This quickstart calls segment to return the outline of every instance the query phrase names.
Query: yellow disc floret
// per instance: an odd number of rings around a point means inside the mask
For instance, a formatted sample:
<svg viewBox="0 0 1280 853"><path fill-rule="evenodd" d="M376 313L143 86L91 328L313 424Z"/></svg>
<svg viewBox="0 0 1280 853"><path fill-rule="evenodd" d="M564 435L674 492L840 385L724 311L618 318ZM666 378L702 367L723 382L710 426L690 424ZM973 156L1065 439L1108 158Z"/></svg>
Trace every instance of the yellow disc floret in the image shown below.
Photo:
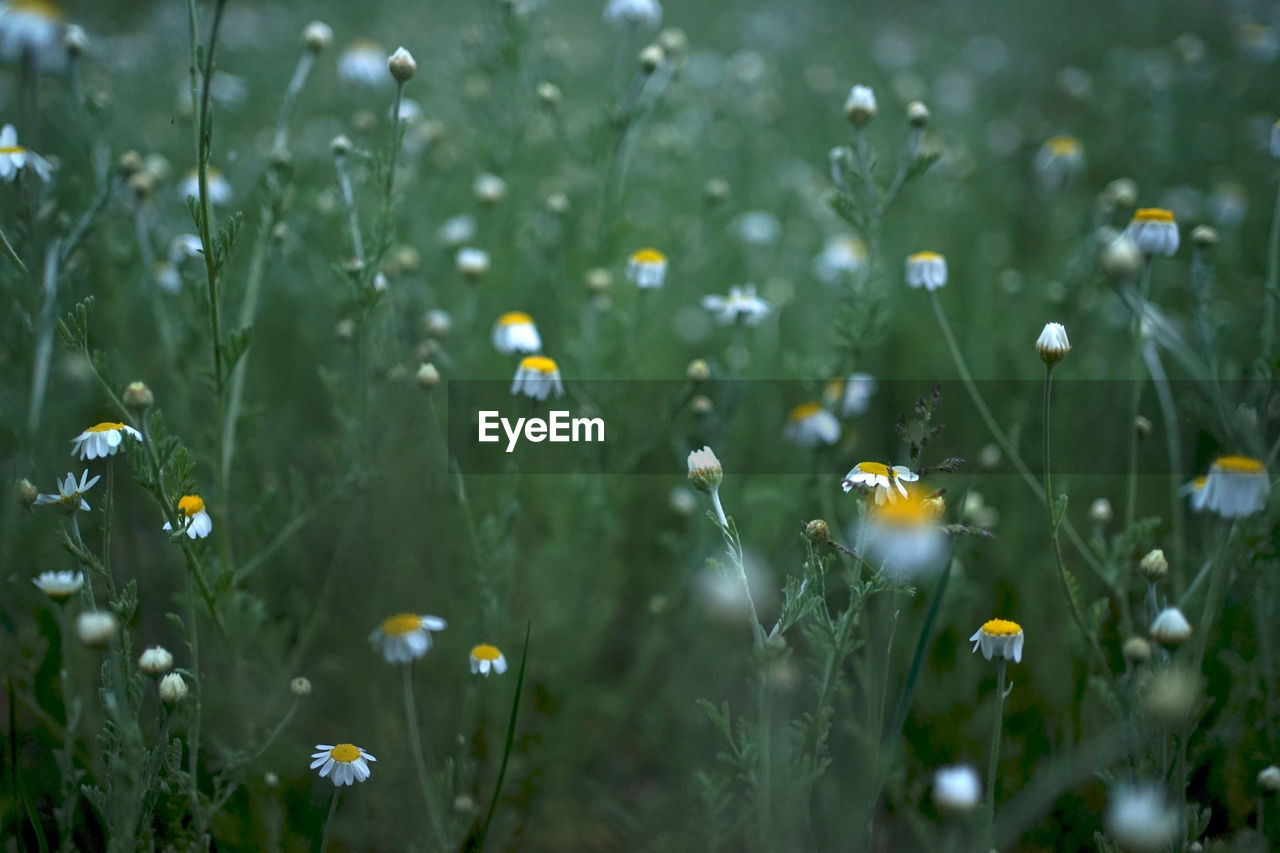
<svg viewBox="0 0 1280 853"><path fill-rule="evenodd" d="M335 761L345 763L349 763L353 762L360 757L360 750L352 744L348 743L336 744L330 751L330 757Z"/></svg>
<svg viewBox="0 0 1280 853"><path fill-rule="evenodd" d="M1216 458L1212 464L1213 469L1229 473L1254 474L1265 473L1265 467L1263 462L1257 459L1241 455L1230 455Z"/></svg>
<svg viewBox="0 0 1280 853"><path fill-rule="evenodd" d="M403 636L422 629L422 619L419 615L412 613L400 613L384 619L381 626L383 633L392 636Z"/></svg>
<svg viewBox="0 0 1280 853"><path fill-rule="evenodd" d="M477 660L488 661L497 661L501 656L501 652L497 647L489 644L481 644L475 646L471 651L471 656Z"/></svg>
<svg viewBox="0 0 1280 853"><path fill-rule="evenodd" d="M908 257L908 261L913 263L938 260L942 257L939 253L932 251L923 251L912 254Z"/></svg>
<svg viewBox="0 0 1280 853"><path fill-rule="evenodd" d="M981 630L983 633L994 636L1013 636L1022 632L1021 626L1017 623L1010 620L998 619L991 619L982 625Z"/></svg>
<svg viewBox="0 0 1280 853"><path fill-rule="evenodd" d="M197 495L185 495L179 501L179 509L186 517L191 517L204 510L205 505L201 497Z"/></svg>
<svg viewBox="0 0 1280 853"><path fill-rule="evenodd" d="M792 422L798 422L803 421L819 413L822 409L820 404L811 402L797 406L789 413L789 420Z"/></svg>
<svg viewBox="0 0 1280 853"><path fill-rule="evenodd" d="M530 315L517 311L511 311L500 316L498 320L498 325L504 327L515 325L531 325L533 321Z"/></svg>
<svg viewBox="0 0 1280 853"><path fill-rule="evenodd" d="M1075 138L1070 136L1057 136L1050 138L1047 142L1049 152L1055 156L1073 156L1079 153L1081 149L1080 141Z"/></svg>
<svg viewBox="0 0 1280 853"><path fill-rule="evenodd" d="M103 422L90 427L85 431L91 433L95 433L115 431L124 429L125 425L121 422L111 423L113 422Z"/></svg>
<svg viewBox="0 0 1280 853"><path fill-rule="evenodd" d="M640 264L658 264L666 262L667 258L663 253L656 249L652 248L643 248L633 253L631 257L632 262Z"/></svg>
<svg viewBox="0 0 1280 853"><path fill-rule="evenodd" d="M549 357L537 355L524 357L520 363L520 368L544 374L551 374L557 372L558 369L555 361Z"/></svg>
<svg viewBox="0 0 1280 853"><path fill-rule="evenodd" d="M1174 214L1170 210L1157 208L1140 208L1135 213L1133 217L1133 221L1138 222L1175 222Z"/></svg>

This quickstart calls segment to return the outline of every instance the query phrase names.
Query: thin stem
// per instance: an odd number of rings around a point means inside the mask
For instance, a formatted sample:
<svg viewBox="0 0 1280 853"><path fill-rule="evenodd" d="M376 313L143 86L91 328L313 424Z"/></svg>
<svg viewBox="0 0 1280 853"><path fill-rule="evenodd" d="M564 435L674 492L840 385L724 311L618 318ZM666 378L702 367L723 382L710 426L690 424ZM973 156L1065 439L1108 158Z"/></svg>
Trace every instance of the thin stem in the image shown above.
<svg viewBox="0 0 1280 853"><path fill-rule="evenodd" d="M1135 426L1141 400L1142 388L1141 357L1141 326L1149 296L1152 274L1152 264L1149 258L1143 270L1140 286L1140 296L1132 321L1132 348L1130 376L1132 384L1130 402L1126 427L1129 436L1128 449L1129 466L1126 492L1125 529L1130 530L1136 518L1136 509L1138 497L1138 454L1139 436Z"/></svg>
<svg viewBox="0 0 1280 853"><path fill-rule="evenodd" d="M1181 592L1184 576L1184 561L1186 538L1183 500L1179 493L1182 478L1181 467L1181 440L1177 414L1168 378L1163 369L1156 346L1148 341L1142 348L1144 360L1155 389L1163 423L1169 467L1169 508L1172 531L1172 564L1176 567L1173 573L1174 594Z"/></svg>
<svg viewBox="0 0 1280 853"><path fill-rule="evenodd" d="M296 106L297 100L305 84L315 60L316 53L308 47L299 59L298 63L287 87L278 117L273 144L273 152L279 154L287 151L288 137L288 123Z"/></svg>
<svg viewBox="0 0 1280 853"><path fill-rule="evenodd" d="M446 849L448 845L439 817L434 809L430 790L430 779L424 757L423 744L420 733L412 680L412 663L404 663L402 667L405 712L415 763L428 816L442 849Z"/></svg>
<svg viewBox="0 0 1280 853"><path fill-rule="evenodd" d="M986 806L988 837L994 837L997 774L1001 744L1003 712L1006 694L1006 676L1007 660L1002 656L998 663L996 714L991 737L986 789Z"/></svg>
<svg viewBox="0 0 1280 853"><path fill-rule="evenodd" d="M331 825L338 808L340 793L341 789L335 785L333 796L326 820L324 824L320 847L320 853L324 853L327 848L330 833Z"/></svg>
<svg viewBox="0 0 1280 853"><path fill-rule="evenodd" d="M1277 304L1280 300L1280 186L1278 186L1268 242L1268 259L1266 276L1264 306L1264 318L1261 331L1262 336L1261 353L1263 361L1269 366L1272 361L1276 332L1275 324Z"/></svg>
<svg viewBox="0 0 1280 853"><path fill-rule="evenodd" d="M355 204L353 189L346 163L346 156L338 153L335 157L335 169L337 173L344 209L347 215L349 232L351 237L354 255L363 267L366 260L363 242L361 235L358 214Z"/></svg>
<svg viewBox="0 0 1280 853"><path fill-rule="evenodd" d="M1207 648L1210 632L1218 617L1229 571L1229 562L1226 558L1228 547L1237 530L1237 523L1233 522L1222 538L1218 551L1213 561L1205 603L1195 633L1195 643L1193 657L1195 671L1201 668Z"/></svg>
<svg viewBox="0 0 1280 853"><path fill-rule="evenodd" d="M43 300L39 318L38 336L34 353L30 402L28 411L27 430L28 438L33 439L40 428L52 357L58 283L59 257L60 242L55 238L47 247L43 275Z"/></svg>
<svg viewBox="0 0 1280 853"><path fill-rule="evenodd" d="M26 266L19 256L2 230L0 230L0 249L8 260L14 265L24 278L29 278L29 272Z"/></svg>
<svg viewBox="0 0 1280 853"><path fill-rule="evenodd" d="M1093 653L1102 673L1110 672L1105 656L1094 635L1088 628L1068 579L1068 574L1060 545L1059 530L1062 520L1055 505L1051 479L1051 390L1054 365L1050 364L1046 366L1043 398L1042 425L1043 474L1051 544L1059 579L1073 619L1084 640Z"/></svg>
<svg viewBox="0 0 1280 853"><path fill-rule="evenodd" d="M730 525L721 503L718 493L718 488L713 488L710 493L718 522L725 541L727 554L737 569L750 608L753 638L756 646L760 647L765 640L764 630L761 624L745 570L745 564L740 539L735 528Z"/></svg>

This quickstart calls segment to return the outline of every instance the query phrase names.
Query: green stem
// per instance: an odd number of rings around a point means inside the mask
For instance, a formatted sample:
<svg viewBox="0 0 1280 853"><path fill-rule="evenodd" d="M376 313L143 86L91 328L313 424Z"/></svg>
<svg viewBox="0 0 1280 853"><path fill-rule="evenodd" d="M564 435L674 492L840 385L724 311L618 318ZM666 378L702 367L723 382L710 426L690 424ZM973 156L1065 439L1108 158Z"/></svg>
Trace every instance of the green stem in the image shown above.
<svg viewBox="0 0 1280 853"><path fill-rule="evenodd" d="M1131 324L1132 344L1130 379L1132 384L1127 424L1129 468L1127 482L1125 516L1125 530L1130 530L1135 521L1138 496L1138 452L1139 438L1136 425L1142 395L1141 347L1141 326L1149 296L1152 274L1152 259L1148 258L1143 270L1140 286L1140 296Z"/></svg>
<svg viewBox="0 0 1280 853"><path fill-rule="evenodd" d="M1278 187L1269 236L1264 306L1264 318L1261 332L1262 336L1261 351L1263 361L1270 367L1272 360L1276 331L1275 325L1277 304L1280 300L1280 185Z"/></svg>
<svg viewBox="0 0 1280 853"><path fill-rule="evenodd" d="M430 779L425 760L423 744L419 728L412 682L412 663L402 664L405 713L416 767L428 817L442 849L447 849L448 845L442 825L434 807L431 795Z"/></svg>
<svg viewBox="0 0 1280 853"><path fill-rule="evenodd" d="M332 823L338 808L340 793L341 789L335 785L333 796L326 820L323 828L320 847L320 853L324 853L327 848Z"/></svg>
<svg viewBox="0 0 1280 853"><path fill-rule="evenodd" d="M308 47L300 58L286 90L278 118L273 144L273 152L280 154L287 151L288 133L288 123L296 105L297 100L305 84L315 60L315 53Z"/></svg>
<svg viewBox="0 0 1280 853"><path fill-rule="evenodd" d="M986 809L988 838L994 837L997 774L1001 744L1003 711L1005 701L1007 660L1002 656L998 662L997 697L996 714L991 738L986 790Z"/></svg>
<svg viewBox="0 0 1280 853"><path fill-rule="evenodd" d="M29 272L26 266L19 256L2 230L0 230L0 249L7 258L17 269L24 278L29 278Z"/></svg>
<svg viewBox="0 0 1280 853"><path fill-rule="evenodd" d="M1195 643L1192 659L1194 663L1194 671L1199 671L1203 663L1211 630L1218 617L1229 571L1229 562L1226 558L1228 547L1237 530L1237 523L1233 522L1231 526L1223 536L1217 553L1213 561L1206 598L1195 633Z"/></svg>

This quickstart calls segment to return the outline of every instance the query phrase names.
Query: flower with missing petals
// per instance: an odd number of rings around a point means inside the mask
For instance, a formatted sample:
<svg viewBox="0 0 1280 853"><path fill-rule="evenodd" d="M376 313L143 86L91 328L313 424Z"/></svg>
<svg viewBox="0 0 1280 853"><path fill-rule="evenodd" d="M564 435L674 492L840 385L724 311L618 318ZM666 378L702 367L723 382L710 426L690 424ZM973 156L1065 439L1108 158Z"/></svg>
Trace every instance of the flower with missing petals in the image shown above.
<svg viewBox="0 0 1280 853"><path fill-rule="evenodd" d="M492 672L499 674L505 673L507 669L507 662L501 651L495 646L488 644L480 644L473 647L470 653L470 667L473 674L480 674L486 677Z"/></svg>
<svg viewBox="0 0 1280 853"><path fill-rule="evenodd" d="M1192 489L1192 506L1197 510L1208 509L1225 518L1231 519L1249 516L1265 508L1271 480L1263 462L1256 458L1240 455L1228 455L1216 458L1211 465L1202 487Z"/></svg>
<svg viewBox="0 0 1280 853"><path fill-rule="evenodd" d="M181 497L178 504L178 515L182 530L191 539L208 537L212 529L212 522L201 496L192 494ZM169 532L172 528L167 520L162 529Z"/></svg>
<svg viewBox="0 0 1280 853"><path fill-rule="evenodd" d="M1070 136L1054 136L1047 140L1038 151L1034 160L1034 167L1042 183L1051 189L1057 189L1082 170L1084 164L1082 147L1078 139Z"/></svg>
<svg viewBox="0 0 1280 853"><path fill-rule="evenodd" d="M19 172L28 167L32 169L42 181L47 182L52 178L52 167L46 160L18 143L16 131L12 124L6 124L0 131L0 181L13 182L17 179Z"/></svg>
<svg viewBox="0 0 1280 853"><path fill-rule="evenodd" d="M755 326L771 311L771 304L756 295L755 284L747 284L740 287L735 285L730 287L729 296L711 295L704 296L702 300L703 307L714 314L719 325L728 326L741 321L749 326Z"/></svg>
<svg viewBox="0 0 1280 853"><path fill-rule="evenodd" d="M73 512L77 510L90 511L90 505L82 496L99 481L100 474L89 478L89 472L85 469L78 483L72 473L68 473L65 479L58 483L59 495L43 494L38 495L35 501L35 505L47 505L68 512Z"/></svg>
<svg viewBox="0 0 1280 853"><path fill-rule="evenodd" d="M873 490L876 505L896 500L897 496L907 497L908 493L905 484L918 481L918 475L905 466L889 466L883 463L865 461L857 464L846 475L842 482L843 491L848 494L856 485Z"/></svg>

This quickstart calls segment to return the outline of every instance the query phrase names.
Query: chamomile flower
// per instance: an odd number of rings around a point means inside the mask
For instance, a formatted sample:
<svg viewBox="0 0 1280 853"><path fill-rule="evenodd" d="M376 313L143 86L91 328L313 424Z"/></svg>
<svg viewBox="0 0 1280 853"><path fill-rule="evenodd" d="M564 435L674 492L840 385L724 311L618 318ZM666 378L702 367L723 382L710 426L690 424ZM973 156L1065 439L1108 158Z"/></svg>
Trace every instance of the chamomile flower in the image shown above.
<svg viewBox="0 0 1280 853"><path fill-rule="evenodd" d="M473 183L473 193L478 203L486 205L493 205L503 200L507 193L507 186L504 180L497 175L490 173L482 173L476 177Z"/></svg>
<svg viewBox="0 0 1280 853"><path fill-rule="evenodd" d="M628 29L638 26L654 28L661 23L663 11L659 0L609 0L603 12L604 21L619 29Z"/></svg>
<svg viewBox="0 0 1280 853"><path fill-rule="evenodd" d="M1181 496L1188 497L1193 510L1199 512L1204 511L1207 480L1207 475L1200 475L1183 485L1177 493Z"/></svg>
<svg viewBox="0 0 1280 853"><path fill-rule="evenodd" d="M628 260L627 271L627 277L639 287L644 289L657 288L663 285L668 265L668 260L665 254L653 248L643 248L633 253Z"/></svg>
<svg viewBox="0 0 1280 853"><path fill-rule="evenodd" d="M865 243L854 235L841 234L828 237L822 250L814 259L813 266L815 276L825 284L835 284L848 276L856 275L866 268L869 253Z"/></svg>
<svg viewBox="0 0 1280 853"><path fill-rule="evenodd" d="M205 538L210 535L212 528L211 518L206 510L204 500L198 495L193 494L181 497L178 504L178 514L183 530L190 539ZM167 520L162 529L169 532L172 528Z"/></svg>
<svg viewBox="0 0 1280 853"><path fill-rule="evenodd" d="M114 455L122 444L126 436L142 441L142 436L139 431L121 422L103 422L90 427L73 439L72 455L78 455L81 460L90 460Z"/></svg>
<svg viewBox="0 0 1280 853"><path fill-rule="evenodd" d="M839 440L841 433L839 421L819 403L814 402L800 405L792 409L783 430L783 436L787 441L802 447L815 447L821 444L832 445Z"/></svg>
<svg viewBox="0 0 1280 853"><path fill-rule="evenodd" d="M76 510L90 511L90 506L83 495L99 481L101 475L96 475L91 478L86 468L78 483L72 473L68 473L65 479L58 483L58 495L42 494L38 495L35 501L35 505L48 505L67 512L72 512Z"/></svg>
<svg viewBox="0 0 1280 853"><path fill-rule="evenodd" d="M516 371L510 390L512 395L522 394L538 400L544 400L553 395L558 398L563 395L564 391L560 373L556 362L551 358L539 355L530 355L522 359Z"/></svg>
<svg viewBox="0 0 1280 853"><path fill-rule="evenodd" d="M222 173L211 165L207 170L207 188L209 202L214 205L223 205L230 202L232 197L231 185ZM199 178L197 168L192 168L185 173L179 184L179 194L183 197L199 197Z"/></svg>
<svg viewBox="0 0 1280 853"><path fill-rule="evenodd" d="M1054 136L1045 141L1034 158L1034 167L1042 183L1050 189L1060 188L1072 177L1082 170L1084 163L1082 146L1078 139L1070 136Z"/></svg>
<svg viewBox="0 0 1280 853"><path fill-rule="evenodd" d="M1152 638L1163 644L1176 646L1181 644L1192 636L1192 627L1180 609L1176 607L1168 607L1159 612L1148 630Z"/></svg>
<svg viewBox="0 0 1280 853"><path fill-rule="evenodd" d="M439 617L406 612L387 617L370 635L369 640L381 653L387 663L407 663L426 654L432 643L431 633L445 630L447 622Z"/></svg>
<svg viewBox="0 0 1280 853"><path fill-rule="evenodd" d="M906 263L906 284L913 289L923 287L930 291L934 291L946 285L948 274L946 261L944 255L931 251L921 251L908 256Z"/></svg>
<svg viewBox="0 0 1280 853"><path fill-rule="evenodd" d="M12 124L6 124L0 131L0 180L14 182L24 168L30 167L42 181L48 182L52 175L52 167L46 160L18 143L17 133Z"/></svg>
<svg viewBox="0 0 1280 853"><path fill-rule="evenodd" d="M65 600L83 588L85 580L83 572L59 571L45 571L33 579L33 584L52 599L59 601Z"/></svg>
<svg viewBox="0 0 1280 853"><path fill-rule="evenodd" d="M537 353L542 347L541 339L533 320L528 314L516 310L502 314L498 319L492 331L492 344L502 354L520 353Z"/></svg>
<svg viewBox="0 0 1280 853"><path fill-rule="evenodd" d="M856 485L873 490L876 505L896 500L898 495L905 498L909 495L904 483L916 482L919 476L904 465L891 466L882 463L866 461L857 464L848 472L842 482L843 491L848 494Z"/></svg>
<svg viewBox="0 0 1280 853"><path fill-rule="evenodd" d="M486 251L472 247L465 247L458 250L455 257L455 264L458 271L465 277L472 280L478 279L488 271L490 264L490 257Z"/></svg>
<svg viewBox="0 0 1280 853"><path fill-rule="evenodd" d="M1251 457L1240 455L1229 455L1216 458L1211 465L1203 486L1198 494L1193 493L1192 504L1195 509L1208 509L1225 518L1238 518L1251 515L1264 508L1270 488L1270 479L1262 461Z"/></svg>
<svg viewBox="0 0 1280 853"><path fill-rule="evenodd" d="M846 379L831 379L824 388L824 400L829 408L833 409L840 417L846 419L863 414L868 408L877 386L876 381L870 374L860 372L852 374Z"/></svg>
<svg viewBox="0 0 1280 853"><path fill-rule="evenodd" d="M446 247L459 248L470 242L475 237L477 224L475 217L468 214L461 214L450 218L441 225L437 233L439 239Z"/></svg>
<svg viewBox="0 0 1280 853"><path fill-rule="evenodd" d="M944 498L921 486L911 486L902 497L869 505L860 532L870 562L889 575L901 579L909 579L932 574L942 568L948 553L947 536L940 522L946 507Z"/></svg>
<svg viewBox="0 0 1280 853"><path fill-rule="evenodd" d="M1107 834L1125 849L1139 853L1155 853L1164 849L1180 837L1183 829L1182 820L1177 808L1169 802L1160 787L1154 784L1122 787L1109 796L1104 818L1104 824Z"/></svg>
<svg viewBox="0 0 1280 853"><path fill-rule="evenodd" d="M1142 254L1149 256L1160 255L1168 257L1176 253L1179 245L1179 233L1174 214L1169 210L1157 208L1140 208L1135 213L1124 233Z"/></svg>
<svg viewBox="0 0 1280 853"><path fill-rule="evenodd" d="M470 654L470 667L473 674L480 674L486 677L492 672L499 674L505 673L507 669L507 663L501 651L495 646L488 644L479 644L472 648Z"/></svg>
<svg viewBox="0 0 1280 853"><path fill-rule="evenodd" d="M932 798L935 805L940 812L957 813L972 811L981 801L982 785L977 771L971 765L954 765L939 768L934 772Z"/></svg>
<svg viewBox="0 0 1280 853"><path fill-rule="evenodd" d="M976 653L980 647L985 659L990 660L997 655L1015 662L1021 662L1024 639L1023 630L1017 622L1001 619L993 619L986 622L969 640L974 643L973 652Z"/></svg>
<svg viewBox="0 0 1280 853"><path fill-rule="evenodd" d="M772 305L756 295L755 285L747 284L743 286L731 286L728 296L712 295L704 296L702 300L703 307L714 314L720 324L726 326L735 324L740 320L749 326L755 326L770 312Z"/></svg>
<svg viewBox="0 0 1280 853"><path fill-rule="evenodd" d="M371 777L368 762L375 762L376 758L359 747L349 743L332 745L317 744L309 769L319 769L320 778L330 778L336 787L362 782Z"/></svg>
<svg viewBox="0 0 1280 853"><path fill-rule="evenodd" d="M45 73L62 71L66 62L64 13L59 6L47 0L8 0L0 3L0 63L14 65L20 63L24 56L31 56L38 70Z"/></svg>
<svg viewBox="0 0 1280 853"><path fill-rule="evenodd" d="M723 467L713 450L708 445L698 450L691 451L687 458L688 477L694 487L705 492L713 492L718 488L723 479Z"/></svg>
<svg viewBox="0 0 1280 853"><path fill-rule="evenodd" d="M338 76L345 83L358 86L371 87L379 87L392 82L387 72L387 51L380 45L368 39L358 38L349 43L339 56L338 63Z"/></svg>

